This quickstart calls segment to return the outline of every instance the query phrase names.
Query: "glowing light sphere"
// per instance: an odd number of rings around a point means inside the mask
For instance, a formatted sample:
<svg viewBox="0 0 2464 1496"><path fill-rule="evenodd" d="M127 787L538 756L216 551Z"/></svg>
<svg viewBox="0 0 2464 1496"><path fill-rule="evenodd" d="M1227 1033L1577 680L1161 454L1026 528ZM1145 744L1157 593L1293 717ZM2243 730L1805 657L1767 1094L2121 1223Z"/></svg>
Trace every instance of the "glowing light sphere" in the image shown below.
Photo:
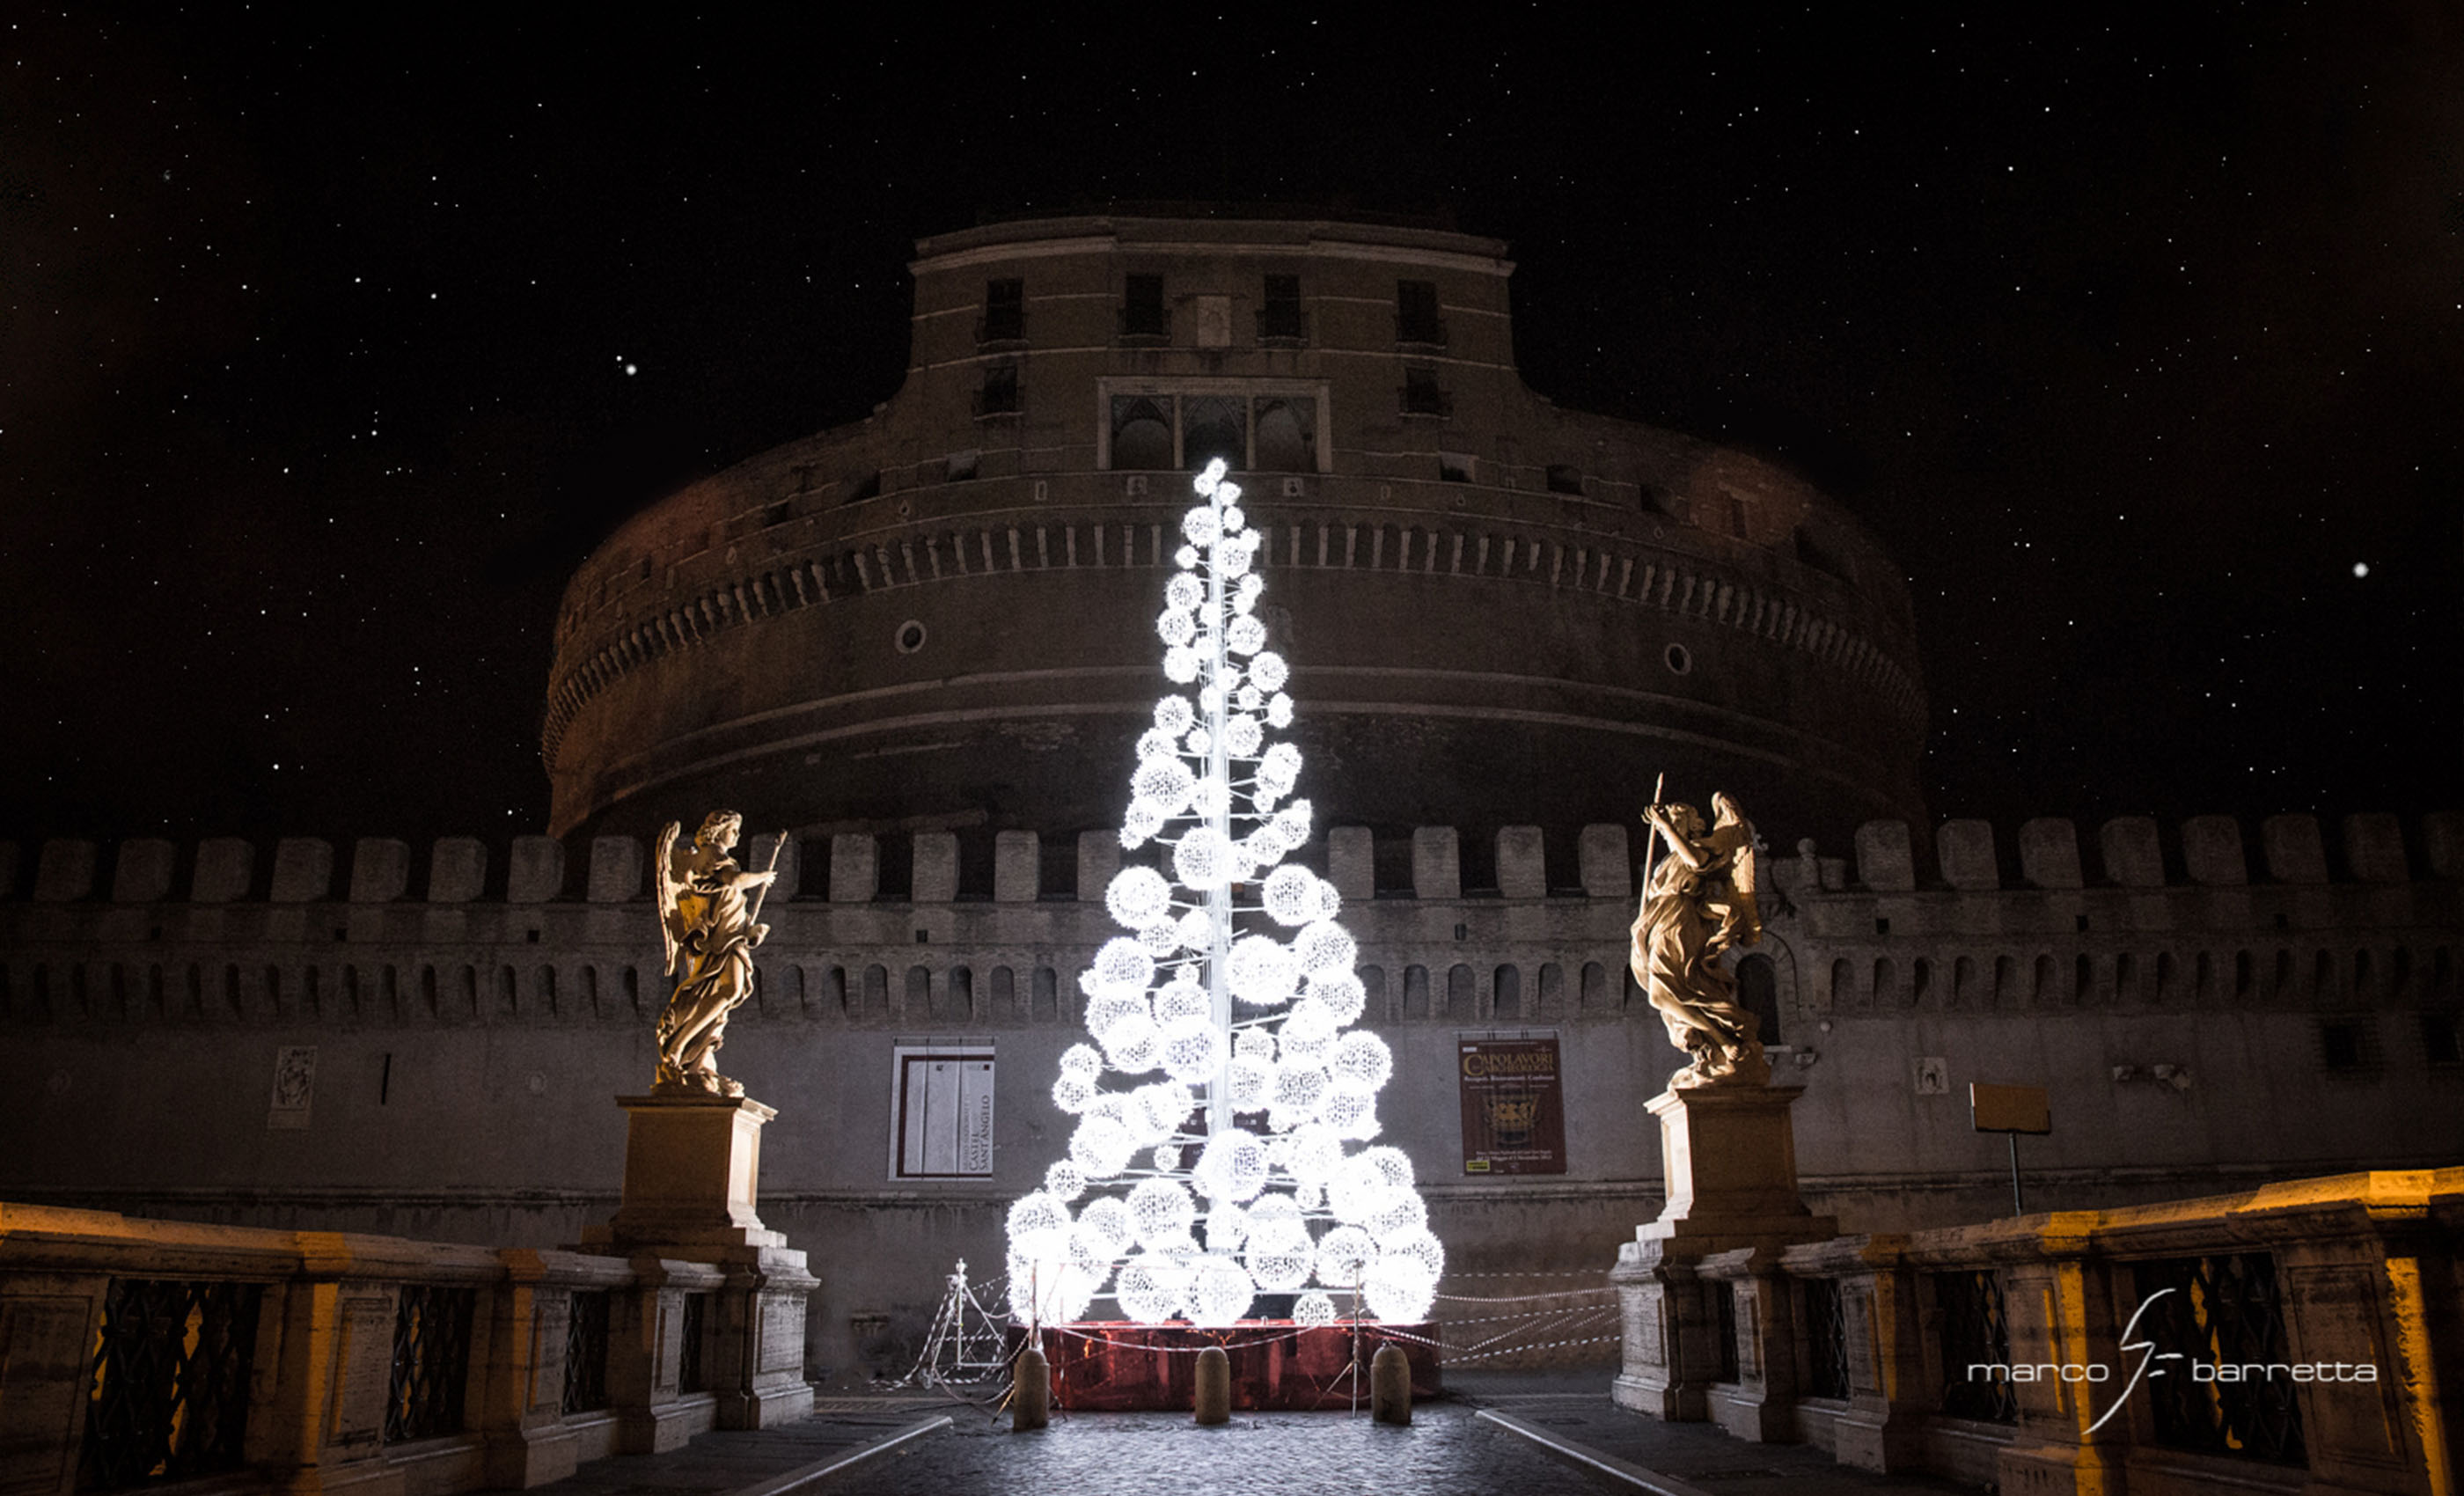
<svg viewBox="0 0 2464 1496"><path fill-rule="evenodd" d="M1327 1183L1328 1206L1339 1221L1358 1227L1388 1207L1394 1190L1375 1165L1356 1155L1343 1162ZM1362 1242L1374 1244L1374 1240L1362 1231Z"/></svg>
<svg viewBox="0 0 2464 1496"><path fill-rule="evenodd" d="M1267 1106L1274 1072L1272 1061L1250 1054L1238 1054L1227 1066L1229 1100L1235 1111L1253 1111Z"/></svg>
<svg viewBox="0 0 2464 1496"><path fill-rule="evenodd" d="M1419 1323L1426 1319L1435 1295L1435 1279L1422 1273L1415 1259L1381 1257L1368 1266L1361 1284L1362 1298L1370 1314L1388 1323Z"/></svg>
<svg viewBox="0 0 2464 1496"><path fill-rule="evenodd" d="M1256 712L1262 709L1265 700L1265 695L1253 685L1243 685L1234 696L1234 705L1243 712Z"/></svg>
<svg viewBox="0 0 2464 1496"><path fill-rule="evenodd" d="M1190 1272L1168 1258L1154 1253L1141 1253L1132 1258L1119 1271L1116 1297L1122 1310L1132 1321L1153 1324L1166 1321L1179 1312L1189 1288Z"/></svg>
<svg viewBox="0 0 2464 1496"><path fill-rule="evenodd" d="M1215 916L1203 908L1196 908L1183 913L1178 921L1181 945L1189 950L1199 951L1207 949L1211 943L1215 929Z"/></svg>
<svg viewBox="0 0 2464 1496"><path fill-rule="evenodd" d="M1212 736L1207 728L1200 726L1192 728L1185 736L1182 742L1183 751L1192 757L1203 759L1211 754L1213 745Z"/></svg>
<svg viewBox="0 0 2464 1496"><path fill-rule="evenodd" d="M1163 1178L1144 1178L1132 1188L1126 1200L1135 1238L1140 1243L1152 1246L1188 1233L1197 1217L1197 1204L1189 1190L1178 1182Z"/></svg>
<svg viewBox="0 0 2464 1496"><path fill-rule="evenodd" d="M1156 631L1162 642L1169 646L1187 646L1196 635L1196 625L1189 612L1169 608L1159 614L1156 623Z"/></svg>
<svg viewBox="0 0 2464 1496"><path fill-rule="evenodd" d="M1099 988L1109 994L1117 991L1143 993L1155 975L1155 958L1135 938L1114 937L1100 948L1091 968Z"/></svg>
<svg viewBox="0 0 2464 1496"><path fill-rule="evenodd" d="M1338 1090L1370 1095L1382 1088L1392 1076L1394 1067L1391 1049L1381 1038L1363 1029L1344 1033L1333 1042L1329 1068Z"/></svg>
<svg viewBox="0 0 2464 1496"><path fill-rule="evenodd" d="M1150 802L1133 802L1126 813L1119 840L1124 849L1135 849L1160 830L1165 818L1160 808Z"/></svg>
<svg viewBox="0 0 2464 1496"><path fill-rule="evenodd" d="M1176 564L1185 569L1196 567L1199 559L1197 550L1193 546L1183 545L1175 554Z"/></svg>
<svg viewBox="0 0 2464 1496"><path fill-rule="evenodd" d="M1269 1176L1265 1146L1255 1134L1244 1130L1234 1129L1209 1138L1194 1171L1197 1187L1219 1204L1244 1202L1257 1197Z"/></svg>
<svg viewBox="0 0 2464 1496"><path fill-rule="evenodd" d="M1359 978L1350 970L1336 973L1320 973L1312 976L1306 986L1309 998L1324 1006L1339 1025L1348 1025L1358 1021L1365 1007L1366 990Z"/></svg>
<svg viewBox="0 0 2464 1496"><path fill-rule="evenodd" d="M1256 1006L1276 1006L1290 1001L1299 975L1291 953L1279 942L1264 935L1249 935L1233 941L1227 964L1227 981L1235 998Z"/></svg>
<svg viewBox="0 0 2464 1496"><path fill-rule="evenodd" d="M1286 794L1296 782L1302 760L1299 749L1287 742L1272 745L1262 756L1258 773L1262 781L1278 783Z"/></svg>
<svg viewBox="0 0 2464 1496"><path fill-rule="evenodd" d="M1155 1014L1158 1022L1168 1027L1189 1019L1211 1019L1211 1001L1204 988L1185 971L1159 989L1154 999Z"/></svg>
<svg viewBox="0 0 2464 1496"><path fill-rule="evenodd" d="M1228 465L1223 458L1213 458L1193 480L1193 489L1203 497L1216 495L1222 479L1228 470Z"/></svg>
<svg viewBox="0 0 2464 1496"><path fill-rule="evenodd" d="M1057 1108L1065 1112L1075 1113L1083 1111L1095 1098L1098 1089L1090 1080L1074 1074L1065 1073L1056 1082L1050 1093Z"/></svg>
<svg viewBox="0 0 2464 1496"><path fill-rule="evenodd" d="M1247 1214L1237 1205L1219 1199L1214 1201L1205 1218L1206 1244L1207 1250L1220 1253L1237 1250L1245 1237L1247 1230Z"/></svg>
<svg viewBox="0 0 2464 1496"><path fill-rule="evenodd" d="M1155 920L1137 929L1135 936L1141 946L1153 956L1158 957L1166 957L1177 951L1180 944L1178 923L1168 917Z"/></svg>
<svg viewBox="0 0 2464 1496"><path fill-rule="evenodd" d="M1205 601L1205 588L1196 577L1184 573L1175 575L1166 583L1165 601L1168 607L1178 610L1194 609Z"/></svg>
<svg viewBox="0 0 2464 1496"><path fill-rule="evenodd" d="M1251 658L1245 667L1250 677L1261 690L1271 693L1280 692L1289 679L1289 664L1276 651L1262 649Z"/></svg>
<svg viewBox="0 0 2464 1496"><path fill-rule="evenodd" d="M1248 573L1253 562L1258 538L1255 532L1244 532L1237 538L1228 537L1215 549L1215 561L1220 571L1228 579L1241 577Z"/></svg>
<svg viewBox="0 0 2464 1496"><path fill-rule="evenodd" d="M1138 1088L1130 1098L1128 1126L1143 1147L1163 1141L1176 1132L1194 1107L1195 1097L1187 1086L1175 1080L1165 1080Z"/></svg>
<svg viewBox="0 0 2464 1496"><path fill-rule="evenodd" d="M1206 1256L1195 1269L1188 1290L1187 1311L1190 1321L1200 1326L1228 1326L1238 1321L1248 1309L1254 1299L1256 1288L1248 1272L1230 1256Z"/></svg>
<svg viewBox="0 0 2464 1496"><path fill-rule="evenodd" d="M1196 891L1208 891L1223 887L1230 881L1230 869L1233 859L1229 844L1221 834L1211 826L1200 826L1184 835L1174 847L1173 862L1177 876L1184 886Z"/></svg>
<svg viewBox="0 0 2464 1496"><path fill-rule="evenodd" d="M1315 917L1318 905L1316 891L1319 879L1307 869L1295 866L1278 867L1265 881L1263 898L1265 910L1277 923L1288 926L1303 925Z"/></svg>
<svg viewBox="0 0 2464 1496"><path fill-rule="evenodd" d="M1338 1313L1331 1298L1325 1292L1313 1290L1301 1295L1294 1303L1292 1316L1297 1327L1312 1329L1326 1327L1334 1323Z"/></svg>
<svg viewBox="0 0 2464 1496"><path fill-rule="evenodd" d="M1311 803L1305 798L1293 802L1275 814L1273 823L1287 846L1296 847L1306 844L1309 836L1312 815Z"/></svg>
<svg viewBox="0 0 2464 1496"><path fill-rule="evenodd" d="M1445 1260L1442 1246L1433 1233L1422 1227L1379 1241L1380 1260L1409 1259L1416 1263L1426 1277L1433 1283L1441 1275Z"/></svg>
<svg viewBox="0 0 2464 1496"><path fill-rule="evenodd" d="M1252 1057L1270 1062L1275 1058L1276 1043L1274 1032L1261 1024L1240 1027L1235 1042L1235 1054L1245 1057Z"/></svg>
<svg viewBox="0 0 2464 1496"><path fill-rule="evenodd" d="M1199 711L1201 715L1210 720L1222 711L1223 693L1220 684L1211 683L1202 687L1199 693Z"/></svg>
<svg viewBox="0 0 2464 1496"><path fill-rule="evenodd" d="M1299 1204L1290 1194L1276 1192L1261 1195L1248 1208L1249 1241L1252 1248L1270 1250L1295 1243L1306 1243L1309 1240L1307 1226Z"/></svg>
<svg viewBox="0 0 2464 1496"><path fill-rule="evenodd" d="M1278 1064L1271 1086L1269 1097L1269 1108L1294 1121L1311 1116L1330 1088L1331 1083L1326 1069L1287 1059Z"/></svg>
<svg viewBox="0 0 2464 1496"><path fill-rule="evenodd" d="M1101 1045L1112 1025L1126 1019L1150 1017L1151 1012L1149 1001L1143 992L1137 989L1107 988L1099 983L1089 981L1081 984L1091 989L1087 1021L1088 1029Z"/></svg>
<svg viewBox="0 0 2464 1496"><path fill-rule="evenodd" d="M1342 1162L1343 1154L1340 1141L1330 1129L1316 1123L1309 1123L1294 1129L1291 1134L1288 1172L1299 1181L1323 1184Z"/></svg>
<svg viewBox="0 0 2464 1496"><path fill-rule="evenodd" d="M1213 1081L1224 1059L1222 1036L1207 1017L1200 1017L1177 1021L1162 1030L1161 1064L1166 1073L1177 1080L1196 1085Z"/></svg>
<svg viewBox="0 0 2464 1496"><path fill-rule="evenodd" d="M1241 580L1235 591L1236 598L1243 605L1253 605L1263 593L1265 584L1263 578L1253 574Z"/></svg>
<svg viewBox="0 0 2464 1496"><path fill-rule="evenodd" d="M1376 1246L1369 1234L1355 1225L1344 1224L1329 1230L1318 1240L1315 1255L1314 1275L1318 1283L1329 1288L1351 1289L1360 1285L1368 1265L1376 1259Z"/></svg>
<svg viewBox="0 0 2464 1496"><path fill-rule="evenodd" d="M1066 1159L1056 1161L1047 1168L1045 1178L1045 1192L1057 1200L1065 1202L1076 1199L1085 1193L1088 1182L1082 1171L1073 1163Z"/></svg>
<svg viewBox="0 0 2464 1496"><path fill-rule="evenodd" d="M1425 1228L1427 1217L1425 1204L1418 1194L1407 1188L1393 1190L1389 1196L1387 1205L1364 1223L1382 1248L1389 1241L1406 1238Z"/></svg>
<svg viewBox="0 0 2464 1496"><path fill-rule="evenodd" d="M1356 953L1356 946L1352 936L1339 924L1321 920L1304 927L1293 940L1294 953L1303 970L1312 976L1321 973L1351 972Z"/></svg>
<svg viewBox="0 0 2464 1496"><path fill-rule="evenodd" d="M1182 535L1192 545L1202 549L1214 545L1223 534L1221 516L1210 505L1199 505L1186 512L1181 526Z"/></svg>
<svg viewBox="0 0 2464 1496"><path fill-rule="evenodd" d="M1101 1073L1103 1063L1100 1054L1089 1045L1082 1043L1070 1045L1061 1056L1058 1067L1063 1074L1078 1076L1091 1083Z"/></svg>
<svg viewBox="0 0 2464 1496"><path fill-rule="evenodd" d="M1175 757L1177 753L1177 734L1168 733L1159 728L1151 728L1140 735L1135 745L1135 753L1141 764L1155 759Z"/></svg>
<svg viewBox="0 0 2464 1496"><path fill-rule="evenodd" d="M1293 1005L1278 1036L1279 1052L1286 1067L1320 1067L1327 1064L1336 1045L1337 1025L1328 1009L1313 998L1305 998Z"/></svg>
<svg viewBox="0 0 2464 1496"><path fill-rule="evenodd" d="M1103 1116L1088 1114L1082 1116L1069 1143L1069 1157L1089 1179L1107 1179L1118 1176L1126 1169L1137 1146L1126 1128L1117 1122Z"/></svg>
<svg viewBox="0 0 2464 1496"><path fill-rule="evenodd" d="M1013 1203L1006 1220L1010 1251L1032 1259L1060 1261L1064 1256L1072 1219L1065 1204L1043 1190L1029 1193Z"/></svg>
<svg viewBox="0 0 2464 1496"><path fill-rule="evenodd" d="M1013 1316L1022 1321L1067 1323L1083 1318L1093 1297L1102 1286L1103 1278L1079 1265L1011 1256L1008 1260L1008 1297Z"/></svg>
<svg viewBox="0 0 2464 1496"><path fill-rule="evenodd" d="M1232 715L1226 720L1223 737L1226 753L1235 758L1254 757L1259 751L1263 740L1263 728L1255 716L1245 714Z"/></svg>
<svg viewBox="0 0 2464 1496"><path fill-rule="evenodd" d="M1178 1174L1185 1160L1184 1150L1174 1143L1156 1147L1152 1155L1152 1167L1159 1174L1168 1175Z"/></svg>
<svg viewBox="0 0 2464 1496"><path fill-rule="evenodd" d="M1245 517L1235 503L1241 492L1237 485L1227 483L1222 485L1217 496L1218 502L1223 505L1222 514L1222 523L1226 534L1238 535L1245 526Z"/></svg>
<svg viewBox="0 0 2464 1496"><path fill-rule="evenodd" d="M1266 641L1266 633L1264 622L1252 615L1243 615L1232 620L1225 632L1225 648L1232 652L1243 655L1253 654L1264 648Z"/></svg>
<svg viewBox="0 0 2464 1496"><path fill-rule="evenodd" d="M1104 1197L1091 1201L1080 1212L1079 1228L1092 1234L1102 1244L1101 1256L1109 1260L1124 1253L1134 1239L1133 1221L1126 1202L1118 1197Z"/></svg>
<svg viewBox="0 0 2464 1496"><path fill-rule="evenodd" d="M1162 664L1165 676L1177 684L1188 684L1196 679L1199 671L1200 657L1197 649L1187 645L1169 647L1165 652Z"/></svg>
<svg viewBox="0 0 2464 1496"><path fill-rule="evenodd" d="M1375 1168L1389 1186L1397 1190L1410 1190L1415 1182L1415 1174L1408 1155L1397 1148L1388 1146L1363 1150L1357 1156L1370 1167Z"/></svg>
<svg viewBox="0 0 2464 1496"><path fill-rule="evenodd" d="M1249 1272L1259 1289L1272 1293L1292 1292L1302 1287L1307 1282L1314 1261L1314 1251L1304 1232L1298 1242L1283 1245L1273 1250L1262 1250L1253 1244L1245 1255Z"/></svg>
<svg viewBox="0 0 2464 1496"><path fill-rule="evenodd" d="M1288 728L1294 718L1294 708L1290 697L1280 691L1267 699L1265 710L1267 724L1277 729Z"/></svg>
<svg viewBox="0 0 2464 1496"><path fill-rule="evenodd" d="M1098 1039L1111 1067L1131 1074L1139 1074L1155 1068L1160 1061L1160 1032L1150 1017L1133 1014L1111 1024Z"/></svg>
<svg viewBox="0 0 2464 1496"><path fill-rule="evenodd" d="M1315 1116L1347 1141L1365 1141L1375 1138L1382 1130L1374 1096L1356 1091L1336 1089L1330 1091L1320 1104Z"/></svg>
<svg viewBox="0 0 2464 1496"><path fill-rule="evenodd" d="M1177 754L1143 760L1131 781L1134 801L1152 804L1165 819L1181 813L1191 803L1197 791L1198 777ZM1127 869L1113 880L1116 888L1122 877L1140 872L1160 888L1155 895L1157 910L1169 903L1170 884L1159 873L1148 869ZM1124 924L1143 921L1121 919Z"/></svg>

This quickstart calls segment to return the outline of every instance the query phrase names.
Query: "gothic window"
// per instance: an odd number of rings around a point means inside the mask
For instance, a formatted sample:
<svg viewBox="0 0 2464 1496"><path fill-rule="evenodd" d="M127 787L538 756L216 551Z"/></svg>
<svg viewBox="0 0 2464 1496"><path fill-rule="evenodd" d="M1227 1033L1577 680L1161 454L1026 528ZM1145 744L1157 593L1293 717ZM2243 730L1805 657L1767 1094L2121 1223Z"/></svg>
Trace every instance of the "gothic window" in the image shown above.
<svg viewBox="0 0 2464 1496"><path fill-rule="evenodd" d="M1202 468L1209 460L1221 457L1234 471L1246 471L1248 464L1246 434L1246 401L1241 396L1195 395L1181 397L1183 466L1193 471Z"/></svg>
<svg viewBox="0 0 2464 1496"><path fill-rule="evenodd" d="M1169 397L1113 397L1111 418L1111 467L1116 470L1169 470L1175 466L1173 415Z"/></svg>
<svg viewBox="0 0 2464 1496"><path fill-rule="evenodd" d="M1315 471L1314 402L1306 400L1261 399L1256 406L1254 471L1268 473L1302 473Z"/></svg>
<svg viewBox="0 0 2464 1496"><path fill-rule="evenodd" d="M1000 364L986 368L975 404L975 414L979 418L1018 414L1021 408L1019 370L1015 364Z"/></svg>

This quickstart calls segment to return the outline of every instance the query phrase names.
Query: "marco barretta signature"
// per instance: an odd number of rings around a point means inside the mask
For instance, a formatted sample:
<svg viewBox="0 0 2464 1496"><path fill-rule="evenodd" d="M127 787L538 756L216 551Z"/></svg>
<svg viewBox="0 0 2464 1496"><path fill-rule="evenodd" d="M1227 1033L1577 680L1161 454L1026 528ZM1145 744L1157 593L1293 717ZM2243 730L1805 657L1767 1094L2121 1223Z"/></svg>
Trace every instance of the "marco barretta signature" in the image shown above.
<svg viewBox="0 0 2464 1496"><path fill-rule="evenodd" d="M2112 1419L2145 1381L2169 1375L2187 1375L2193 1382L2237 1384L2268 1381L2376 1383L2380 1378L2376 1365L2366 1362L2262 1362L2203 1361L2178 1352L2160 1352L2152 1339L2138 1338L2141 1322L2155 1303L2177 1290L2167 1287L2143 1299L2123 1330L2120 1348L2124 1357L2138 1357L2113 1403L2085 1430L2093 1434ZM1976 1363L1967 1365L1968 1379L2016 1382L2110 1383L2117 1369L2102 1362Z"/></svg>

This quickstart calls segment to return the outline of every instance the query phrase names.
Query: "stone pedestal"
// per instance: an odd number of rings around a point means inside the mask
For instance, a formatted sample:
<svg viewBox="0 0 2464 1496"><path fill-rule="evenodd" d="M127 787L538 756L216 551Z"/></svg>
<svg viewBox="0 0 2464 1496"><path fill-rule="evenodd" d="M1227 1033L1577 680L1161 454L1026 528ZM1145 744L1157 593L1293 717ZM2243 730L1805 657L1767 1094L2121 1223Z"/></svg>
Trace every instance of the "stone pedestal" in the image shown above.
<svg viewBox="0 0 2464 1496"><path fill-rule="evenodd" d="M1778 1268L1786 1246L1837 1236L1836 1220L1813 1215L1799 1197L1789 1109L1802 1090L1760 1085L1715 1086L1665 1091L1647 1105L1661 1126L1666 1203L1659 1219L1637 1227L1636 1241L1623 1244L1610 1281L1619 1288L1623 1330L1622 1368L1612 1391L1617 1403L1663 1419L1713 1420L1742 1439L1773 1440L1793 1437L1786 1422L1796 1383L1796 1337L1792 1289Z"/></svg>
<svg viewBox="0 0 2464 1496"><path fill-rule="evenodd" d="M716 1426L730 1429L762 1428L810 1415L813 1391L803 1375L805 1304L817 1282L805 1269L805 1253L784 1247L784 1236L762 1225L757 1211L760 1129L777 1111L756 1101L681 1090L616 1098L627 1114L627 1149L620 1208L607 1223L583 1230L583 1251L715 1267L723 1275L712 1302L700 1350L708 1386L716 1398ZM653 1375L640 1382L649 1398L643 1406L620 1408L634 1443L659 1448L684 1423L660 1403L677 1396Z"/></svg>

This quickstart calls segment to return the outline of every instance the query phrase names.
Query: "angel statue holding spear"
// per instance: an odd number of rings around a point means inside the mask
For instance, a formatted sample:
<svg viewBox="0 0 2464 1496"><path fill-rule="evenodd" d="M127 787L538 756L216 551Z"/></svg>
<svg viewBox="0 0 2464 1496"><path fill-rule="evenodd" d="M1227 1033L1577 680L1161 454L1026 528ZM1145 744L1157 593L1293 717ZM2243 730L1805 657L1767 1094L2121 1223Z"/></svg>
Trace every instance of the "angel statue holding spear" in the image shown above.
<svg viewBox="0 0 2464 1496"><path fill-rule="evenodd" d="M1640 909L1632 929L1630 962L1634 976L1662 1017L1672 1043L1688 1053L1692 1063L1670 1079L1673 1089L1726 1083L1756 1085L1769 1081L1755 1015L1737 1004L1735 979L1718 961L1725 951L1756 943L1763 933L1757 900L1753 829L1733 799L1713 795L1714 821L1706 827L1698 809L1683 803L1654 803L1643 814L1654 834L1646 856ZM1664 845L1666 857L1654 856Z"/></svg>
<svg viewBox="0 0 2464 1496"><path fill-rule="evenodd" d="M776 863L782 837L773 846L770 867L759 871L743 871L730 855L740 836L742 817L733 810L711 812L687 847L678 847L679 824L670 822L657 837L653 870L668 973L677 983L656 1025L659 1052L654 1089L692 1089L730 1097L743 1096L743 1086L717 1073L715 1062L729 1013L753 994L756 978L751 952L767 936L768 927L757 922L761 900L776 878Z"/></svg>

